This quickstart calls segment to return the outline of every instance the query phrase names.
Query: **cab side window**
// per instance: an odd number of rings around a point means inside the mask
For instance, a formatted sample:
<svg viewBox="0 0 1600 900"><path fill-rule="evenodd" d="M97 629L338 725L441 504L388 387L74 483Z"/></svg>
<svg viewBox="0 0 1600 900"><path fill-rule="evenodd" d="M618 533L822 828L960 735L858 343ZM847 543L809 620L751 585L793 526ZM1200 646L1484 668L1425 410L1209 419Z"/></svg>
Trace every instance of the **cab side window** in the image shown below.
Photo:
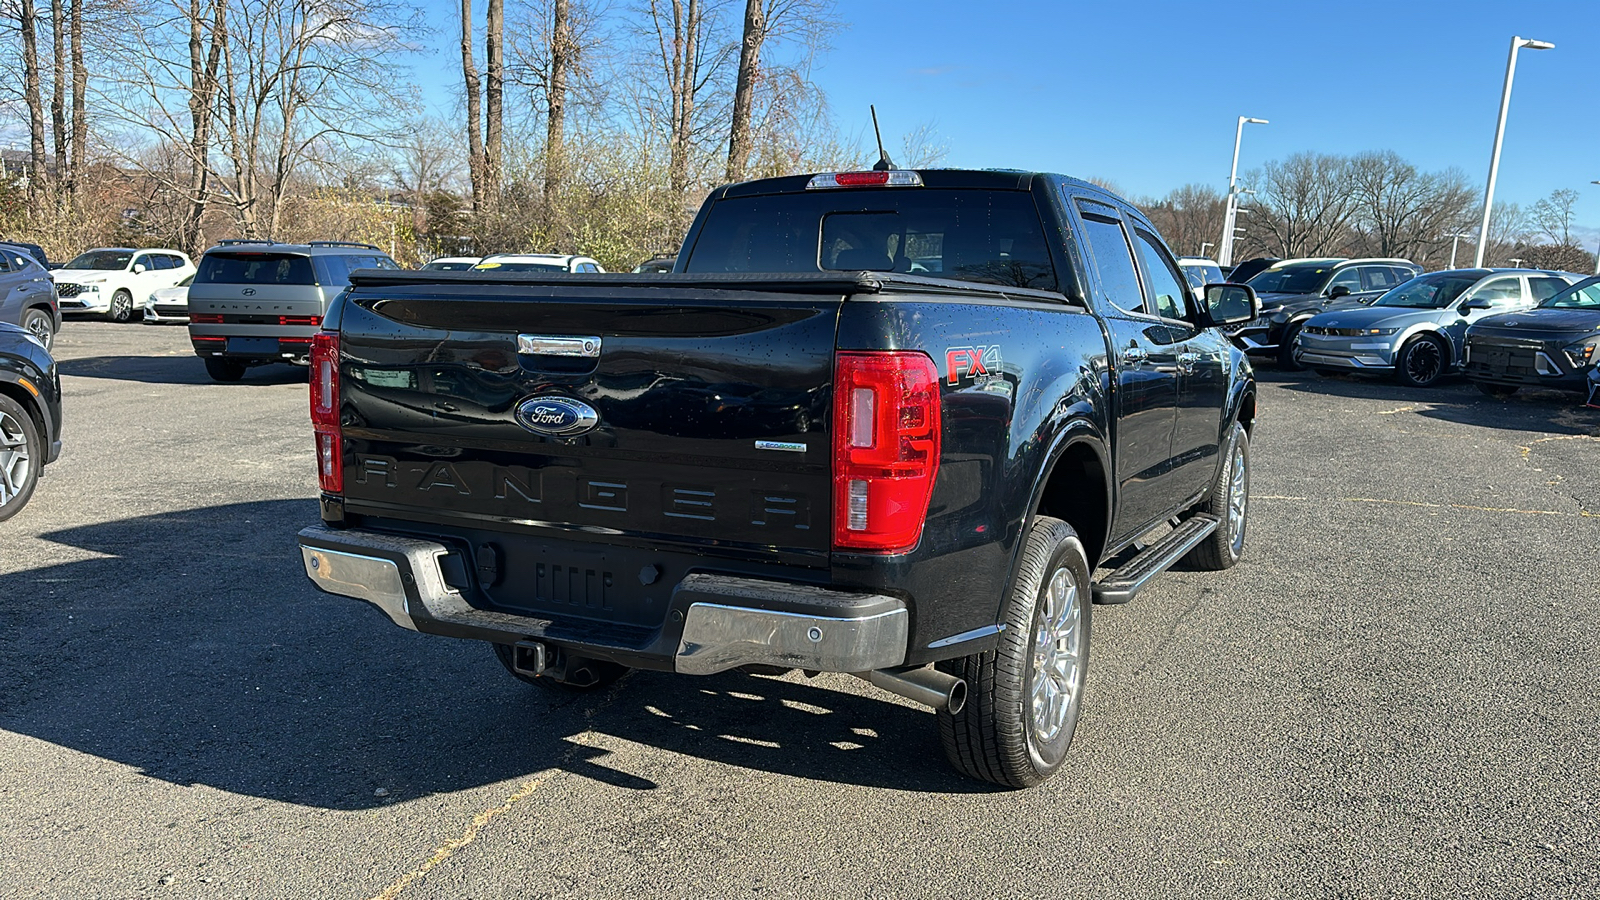
<svg viewBox="0 0 1600 900"><path fill-rule="evenodd" d="M1146 275L1156 314L1163 318L1181 320L1187 318L1188 308L1184 298L1189 292L1184 287L1184 283L1154 237L1141 230L1136 230L1135 234L1140 260Z"/></svg>
<svg viewBox="0 0 1600 900"><path fill-rule="evenodd" d="M1080 211L1088 246L1088 251L1099 277L1102 299L1120 309L1130 312L1143 312L1145 306L1139 279L1125 233L1119 220L1108 216L1102 216L1087 209L1088 204L1083 202Z"/></svg>

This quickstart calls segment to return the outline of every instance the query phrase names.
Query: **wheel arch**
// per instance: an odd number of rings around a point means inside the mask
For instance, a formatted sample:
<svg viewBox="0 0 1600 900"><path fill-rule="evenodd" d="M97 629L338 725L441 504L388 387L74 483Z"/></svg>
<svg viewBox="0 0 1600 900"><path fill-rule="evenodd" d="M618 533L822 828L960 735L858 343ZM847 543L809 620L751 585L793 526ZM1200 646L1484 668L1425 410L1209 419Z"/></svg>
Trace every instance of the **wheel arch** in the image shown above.
<svg viewBox="0 0 1600 900"><path fill-rule="evenodd" d="M1092 570L1099 561L1109 538L1114 498L1112 472L1106 445L1098 430L1086 419L1074 419L1063 428L1034 489L1028 522L1040 514L1060 519L1073 527L1083 545ZM1099 490L1085 490L1088 485L1097 486Z"/></svg>

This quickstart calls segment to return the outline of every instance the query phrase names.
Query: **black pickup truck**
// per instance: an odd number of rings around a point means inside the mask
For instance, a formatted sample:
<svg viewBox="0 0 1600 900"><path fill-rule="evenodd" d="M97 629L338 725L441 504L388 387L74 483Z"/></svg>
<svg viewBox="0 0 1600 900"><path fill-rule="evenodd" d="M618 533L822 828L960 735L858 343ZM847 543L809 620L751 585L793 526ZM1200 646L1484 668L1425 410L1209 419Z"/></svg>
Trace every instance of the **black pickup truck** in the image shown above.
<svg viewBox="0 0 1600 900"><path fill-rule="evenodd" d="M1248 287L1210 284L1199 301L1156 231L1136 209L1096 186L1060 176L1009 171L894 170L788 177L724 186L708 196L669 275L535 275L365 270L329 311L313 347L311 399L323 522L299 533L305 572L320 589L369 601L404 628L490 642L505 667L523 680L580 688L609 684L632 667L699 675L736 669L849 673L937 709L949 761L968 775L1015 787L1040 783L1059 766L1077 725L1088 656L1091 601L1121 603L1180 558L1207 570L1232 566L1244 545L1255 385L1249 362L1215 326L1252 319L1259 307Z"/></svg>

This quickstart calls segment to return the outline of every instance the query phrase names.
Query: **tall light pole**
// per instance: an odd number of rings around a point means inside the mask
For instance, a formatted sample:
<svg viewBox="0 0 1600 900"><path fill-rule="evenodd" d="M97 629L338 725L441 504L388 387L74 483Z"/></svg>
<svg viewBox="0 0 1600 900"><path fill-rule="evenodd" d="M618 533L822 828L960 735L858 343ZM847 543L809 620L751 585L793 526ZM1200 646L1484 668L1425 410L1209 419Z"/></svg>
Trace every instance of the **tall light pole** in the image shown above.
<svg viewBox="0 0 1600 900"><path fill-rule="evenodd" d="M1452 238L1452 249L1450 257L1449 269L1456 269L1456 261L1457 249L1460 239L1473 237L1469 234L1464 234L1456 233L1447 236Z"/></svg>
<svg viewBox="0 0 1600 900"><path fill-rule="evenodd" d="M1596 257L1596 265L1595 274L1600 276L1600 246L1597 246ZM1600 185L1600 180L1593 180L1590 184Z"/></svg>
<svg viewBox="0 0 1600 900"><path fill-rule="evenodd" d="M1511 95L1518 50L1524 48L1539 50L1554 49L1555 45L1549 42L1521 38L1514 35L1511 43L1501 105L1496 129L1486 190L1484 208L1474 265L1479 268L1483 266L1487 247L1494 191L1505 126Z"/></svg>
<svg viewBox="0 0 1600 900"><path fill-rule="evenodd" d="M1268 124L1269 120L1239 116L1236 130L1236 137L1230 176L1224 227L1220 245L1218 262L1224 268L1231 266L1234 240L1234 234L1238 201L1237 171L1243 124Z"/></svg>

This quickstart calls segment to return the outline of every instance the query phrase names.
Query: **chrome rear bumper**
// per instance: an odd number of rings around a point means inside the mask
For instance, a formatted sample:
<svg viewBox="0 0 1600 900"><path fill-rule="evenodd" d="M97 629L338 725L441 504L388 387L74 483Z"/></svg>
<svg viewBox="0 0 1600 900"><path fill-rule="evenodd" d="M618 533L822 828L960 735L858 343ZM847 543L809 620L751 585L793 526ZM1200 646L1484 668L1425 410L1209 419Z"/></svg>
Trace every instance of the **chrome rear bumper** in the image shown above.
<svg viewBox="0 0 1600 900"><path fill-rule="evenodd" d="M510 644L532 639L589 653L612 651L632 657L654 657L658 666L685 674L711 674L749 665L856 673L901 666L906 658L910 615L903 601L888 596L859 594L808 585L703 573L688 574L674 589L665 624L643 645L617 645L613 629L597 627L587 634L583 621L557 623L471 606L461 591L446 582L439 562L451 550L440 543L358 529L338 530L316 524L298 533L306 576L322 591L363 600L379 608L396 624L412 630Z"/></svg>

